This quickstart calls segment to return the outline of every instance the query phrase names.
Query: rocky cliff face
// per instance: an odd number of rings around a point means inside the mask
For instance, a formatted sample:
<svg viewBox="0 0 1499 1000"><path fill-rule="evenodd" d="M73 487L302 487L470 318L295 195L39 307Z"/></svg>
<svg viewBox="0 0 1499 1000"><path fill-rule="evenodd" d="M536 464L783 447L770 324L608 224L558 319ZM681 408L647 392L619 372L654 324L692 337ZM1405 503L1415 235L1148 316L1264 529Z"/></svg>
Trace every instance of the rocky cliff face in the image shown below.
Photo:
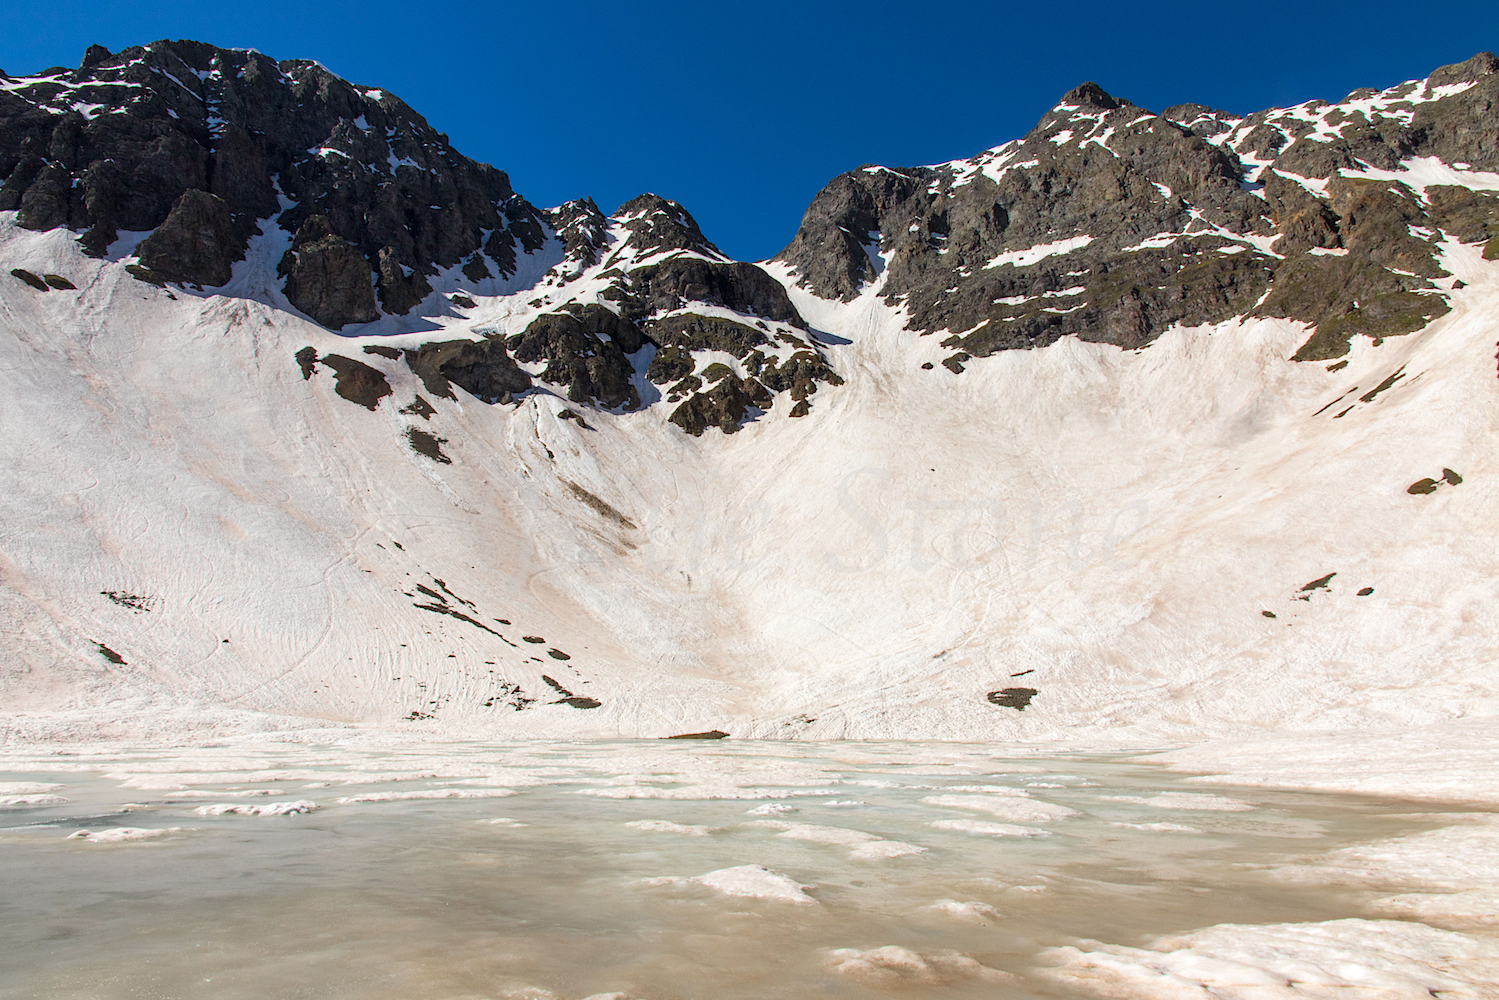
<svg viewBox="0 0 1499 1000"><path fill-rule="evenodd" d="M1049 344L1066 335L1138 349L1175 324L1199 325L1247 315L1286 317L1315 327L1297 359L1326 360L1343 355L1353 335L1381 337L1412 332L1448 310L1449 275L1437 264L1434 245L1443 230L1468 243L1499 235L1499 199L1428 170L1401 169L1412 160L1480 171L1499 171L1499 58L1483 54L1385 92L1358 90L1336 105L1318 102L1241 117L1191 104L1152 113L1088 83L1073 90L1028 135L964 161L910 169L867 167L842 175L816 196L794 241L776 258L791 267L801 285L824 297L850 300L884 272L879 294L908 311L911 330L940 336L952 352L944 364L958 372L968 357Z"/></svg>

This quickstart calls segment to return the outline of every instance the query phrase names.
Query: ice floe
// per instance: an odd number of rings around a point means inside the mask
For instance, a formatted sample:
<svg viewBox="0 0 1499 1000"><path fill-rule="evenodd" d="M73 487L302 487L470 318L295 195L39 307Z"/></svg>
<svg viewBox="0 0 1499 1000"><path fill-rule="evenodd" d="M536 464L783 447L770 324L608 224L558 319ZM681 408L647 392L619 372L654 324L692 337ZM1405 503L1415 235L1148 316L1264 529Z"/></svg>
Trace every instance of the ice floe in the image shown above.
<svg viewBox="0 0 1499 1000"><path fill-rule="evenodd" d="M66 839L84 840L93 843L119 843L157 839L177 833L183 832L183 828L176 827L151 829L126 827L116 827L96 831L80 830L68 835Z"/></svg>
<svg viewBox="0 0 1499 1000"><path fill-rule="evenodd" d="M835 949L828 952L827 961L833 971L876 988L900 985L906 983L939 984L965 980L977 980L995 982L1015 981L1016 977L1009 973L987 967L970 957L954 951L920 953L907 948L892 945L862 951L850 948Z"/></svg>
<svg viewBox="0 0 1499 1000"><path fill-rule="evenodd" d="M978 835L1004 837L1044 837L1052 835L1052 831L1034 827L977 820L943 820L933 821L927 824L934 829L967 833Z"/></svg>
<svg viewBox="0 0 1499 1000"><path fill-rule="evenodd" d="M638 821L625 822L624 826L631 829L648 832L672 833L697 837L705 837L714 832L714 828L708 826L680 824L676 822L663 820L642 820Z"/></svg>
<svg viewBox="0 0 1499 1000"><path fill-rule="evenodd" d="M728 896L760 898L802 905L815 905L817 901L805 893L811 886L802 885L785 875L760 865L748 864L716 870L697 877L662 877L646 879L646 884L656 886L690 884L698 884Z"/></svg>
<svg viewBox="0 0 1499 1000"><path fill-rule="evenodd" d="M776 836L784 838L834 846L849 847L851 858L866 859L891 858L924 853L927 848L907 843L889 840L866 832L838 827L770 820L761 820L743 824L747 826L779 831Z"/></svg>
<svg viewBox="0 0 1499 1000"><path fill-rule="evenodd" d="M270 816L286 816L310 813L318 809L320 805L310 800L297 800L265 803L224 803L201 806L193 811L199 816L242 815L263 817Z"/></svg>
<svg viewBox="0 0 1499 1000"><path fill-rule="evenodd" d="M1019 791L1013 795L943 795L927 797L921 800L928 804L946 808L984 812L1006 820L1020 823L1052 821L1082 815L1076 810L1054 803L1029 798Z"/></svg>
<svg viewBox="0 0 1499 1000"><path fill-rule="evenodd" d="M1091 942L1049 950L1041 958L1054 964L1042 974L1056 983L1100 996L1128 1000L1199 1000L1213 996L1229 1000L1297 1000L1345 998L1349 1000L1428 1000L1432 997L1475 999L1499 997L1499 943L1412 923L1349 919L1318 923L1259 925L1220 925L1187 934L1159 938L1144 949Z"/></svg>

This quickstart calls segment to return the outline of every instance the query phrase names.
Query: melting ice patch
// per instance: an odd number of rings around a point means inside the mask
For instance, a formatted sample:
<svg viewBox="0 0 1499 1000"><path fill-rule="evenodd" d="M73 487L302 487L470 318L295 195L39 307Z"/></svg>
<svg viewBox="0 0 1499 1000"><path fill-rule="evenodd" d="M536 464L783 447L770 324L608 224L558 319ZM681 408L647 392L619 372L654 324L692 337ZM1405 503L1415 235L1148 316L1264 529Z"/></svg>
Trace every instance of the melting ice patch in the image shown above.
<svg viewBox="0 0 1499 1000"><path fill-rule="evenodd" d="M156 839L176 833L182 832L183 828L176 827L152 829L125 827L118 827L98 831L80 830L68 835L66 839L84 840L93 843L118 843Z"/></svg>
<svg viewBox="0 0 1499 1000"><path fill-rule="evenodd" d="M1015 790L1013 795L942 795L925 797L922 802L940 807L983 812L1016 823L1045 822L1081 815L1078 811L1053 803L1027 798L1020 790Z"/></svg>
<svg viewBox="0 0 1499 1000"><path fill-rule="evenodd" d="M963 902L951 899L940 899L927 908L965 922L985 924L1000 917L999 910L985 903L974 901Z"/></svg>
<svg viewBox="0 0 1499 1000"><path fill-rule="evenodd" d="M18 795L41 794L58 791L66 786L56 783L32 782L0 782L0 795Z"/></svg>
<svg viewBox="0 0 1499 1000"><path fill-rule="evenodd" d="M512 796L518 793L508 788L477 789L441 788L439 789L424 789L396 792L376 792L344 797L337 800L339 804L348 804L397 801L461 799L479 799Z"/></svg>
<svg viewBox="0 0 1499 1000"><path fill-rule="evenodd" d="M810 790L762 789L731 787L699 786L665 788L653 786L635 786L579 789L576 794L618 799L709 800L762 799L776 799L803 796L832 796L838 793L833 789Z"/></svg>
<svg viewBox="0 0 1499 1000"><path fill-rule="evenodd" d="M762 820L744 824L748 826L780 831L777 836L784 838L850 848L850 857L857 859L891 858L923 853L928 849L917 845L890 840L861 831L845 828L770 820Z"/></svg>
<svg viewBox="0 0 1499 1000"><path fill-rule="evenodd" d="M954 831L986 836L1015 837L1043 837L1052 835L1051 831L1033 827L976 820L940 820L928 823L931 828L946 831Z"/></svg>
<svg viewBox="0 0 1499 1000"><path fill-rule="evenodd" d="M805 890L812 887L802 885L785 875L759 865L742 865L709 872L698 877L662 877L647 879L645 883L652 886L697 884L729 896L769 899L801 905L816 905L816 900L806 894Z"/></svg>
<svg viewBox="0 0 1499 1000"><path fill-rule="evenodd" d="M1238 799L1210 794L1177 792L1164 792L1150 797L1132 796L1099 796L1104 800L1151 806L1164 809L1227 812L1240 812L1253 810L1256 806Z"/></svg>
<svg viewBox="0 0 1499 1000"><path fill-rule="evenodd" d="M673 833L697 837L705 837L714 832L714 828L701 825L690 825L664 820L642 820L626 822L624 826L631 829L647 832Z"/></svg>
<svg viewBox="0 0 1499 1000"><path fill-rule="evenodd" d="M832 970L868 985L880 987L912 983L938 984L973 979L992 981L1012 981L1017 978L1008 973L986 967L972 958L953 951L922 953L898 946L886 946L864 951L849 948L835 949L828 953L827 961Z"/></svg>
<svg viewBox="0 0 1499 1000"><path fill-rule="evenodd" d="M319 808L318 803L308 800L294 800L259 804L239 803L223 803L201 806L193 811L199 816L218 816L231 814L263 817L268 816L283 816L309 813Z"/></svg>

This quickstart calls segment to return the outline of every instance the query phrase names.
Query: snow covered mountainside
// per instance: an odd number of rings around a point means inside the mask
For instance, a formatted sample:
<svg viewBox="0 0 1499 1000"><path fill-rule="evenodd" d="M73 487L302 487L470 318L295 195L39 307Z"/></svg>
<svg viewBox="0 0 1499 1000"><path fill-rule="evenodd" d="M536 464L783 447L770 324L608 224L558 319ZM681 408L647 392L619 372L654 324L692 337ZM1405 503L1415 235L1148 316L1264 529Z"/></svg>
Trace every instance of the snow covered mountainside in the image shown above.
<svg viewBox="0 0 1499 1000"><path fill-rule="evenodd" d="M677 203L645 194L607 217L588 199L541 210L514 193L502 172L464 158L393 94L344 82L318 65L186 42L160 42L26 78L0 77L0 683L5 733L23 738L345 723L480 734L1158 741L1258 731L1388 729L1499 715L1498 549L1499 61L1487 54L1399 87L1241 117L1189 104L1155 114L1084 84L1024 138L954 164L850 171L818 194L787 250L762 264L729 261Z"/></svg>

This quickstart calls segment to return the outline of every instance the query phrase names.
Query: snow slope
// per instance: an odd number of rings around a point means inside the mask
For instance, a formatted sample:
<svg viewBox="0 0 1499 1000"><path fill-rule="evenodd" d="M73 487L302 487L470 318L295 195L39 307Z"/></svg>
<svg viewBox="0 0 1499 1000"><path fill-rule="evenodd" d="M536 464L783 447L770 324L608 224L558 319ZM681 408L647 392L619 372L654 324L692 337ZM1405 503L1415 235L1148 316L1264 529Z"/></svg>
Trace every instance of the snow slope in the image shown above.
<svg viewBox="0 0 1499 1000"><path fill-rule="evenodd" d="M920 367L946 353L878 297L878 281L849 304L816 299L772 263L847 385L821 394L809 417L785 420L788 398L736 435L685 436L658 407L563 420L566 401L538 391L509 406L433 398L434 415L404 412L423 386L402 362L361 348L414 346L434 333L342 338L271 304L270 294L168 293L126 277L121 263L84 258L64 231L28 232L1 213L0 261L69 277L81 291L42 293L0 274L0 687L12 736L85 735L104 720L141 733L214 717L232 726L360 723L467 734L660 736L717 729L741 737L1065 740L1134 744L1263 731L1396 728L1495 714L1494 640L1499 569L1493 539L1499 268L1472 246L1444 243L1444 264L1461 283L1450 314L1408 337L1358 342L1342 370L1286 360L1307 337L1299 324L1272 319L1172 331L1138 352L1074 340L973 360L962 375ZM293 355L307 345L379 368L394 390L372 411L337 395L326 365L306 380ZM526 292L480 296L468 317L427 316L443 335L512 334L529 311ZM409 428L438 437L446 465L413 451ZM1431 494L1406 492L1422 478L1438 482Z"/></svg>

